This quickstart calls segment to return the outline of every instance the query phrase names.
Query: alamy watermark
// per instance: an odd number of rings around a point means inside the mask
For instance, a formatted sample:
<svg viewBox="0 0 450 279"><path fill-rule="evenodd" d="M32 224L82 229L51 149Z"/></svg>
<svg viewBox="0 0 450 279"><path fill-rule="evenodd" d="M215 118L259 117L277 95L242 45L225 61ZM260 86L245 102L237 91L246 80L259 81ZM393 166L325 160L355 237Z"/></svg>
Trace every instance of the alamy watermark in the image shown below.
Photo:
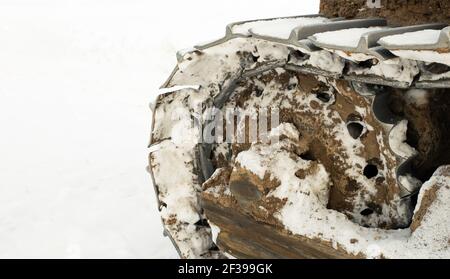
<svg viewBox="0 0 450 279"><path fill-rule="evenodd" d="M236 143L240 144L249 143L272 143L277 142L279 136L273 129L279 127L280 117L279 109L274 107L254 108L243 109L238 107L230 108L224 108L210 107L202 111L201 104L198 108L188 113L186 109L174 110L171 117L172 123L183 123L182 128L178 127L172 127L172 133L178 133L180 137L186 138L190 136L189 141L194 140L198 143L204 143L208 144L217 143Z"/></svg>

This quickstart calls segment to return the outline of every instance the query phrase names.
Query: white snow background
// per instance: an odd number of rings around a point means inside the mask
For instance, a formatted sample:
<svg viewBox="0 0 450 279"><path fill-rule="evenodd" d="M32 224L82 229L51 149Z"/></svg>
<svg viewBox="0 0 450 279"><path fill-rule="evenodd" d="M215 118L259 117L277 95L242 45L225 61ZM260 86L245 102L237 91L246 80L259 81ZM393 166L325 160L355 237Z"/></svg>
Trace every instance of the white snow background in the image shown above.
<svg viewBox="0 0 450 279"><path fill-rule="evenodd" d="M224 1L192 0L188 1L92 0L0 0L0 258L176 258L177 254L168 239L162 236L162 227L150 178L146 170L151 117L148 104L176 64L175 54L177 50L223 36L226 24L235 21L259 18L316 13L319 8L319 0L304 1L286 0Z"/></svg>

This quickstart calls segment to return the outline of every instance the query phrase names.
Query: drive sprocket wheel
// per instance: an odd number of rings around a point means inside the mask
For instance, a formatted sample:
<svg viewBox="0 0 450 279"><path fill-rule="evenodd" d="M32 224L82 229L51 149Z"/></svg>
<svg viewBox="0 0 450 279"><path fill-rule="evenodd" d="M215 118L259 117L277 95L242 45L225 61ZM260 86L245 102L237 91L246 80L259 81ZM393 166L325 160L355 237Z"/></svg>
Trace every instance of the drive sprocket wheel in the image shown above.
<svg viewBox="0 0 450 279"><path fill-rule="evenodd" d="M450 100L447 89L398 88L384 82L377 84L345 79L300 61L323 54L326 63L347 64L335 54L322 50L305 56L304 49L266 38L229 35L225 38L212 44L179 54L179 64L163 87L164 93L159 96L154 106L149 170L152 175L166 234L170 237L183 258L207 257L322 258L386 257L449 257L448 238L450 227L448 205L443 202L450 199L449 167L439 167L449 163L447 137ZM212 110L225 112L218 123L212 116ZM270 114L268 127L262 127L260 120ZM222 118L230 112L239 111L239 117ZM252 128L266 139L250 136ZM214 142L205 141L205 134L213 135ZM220 128L228 136L220 137ZM230 131L229 124L237 129Z"/></svg>

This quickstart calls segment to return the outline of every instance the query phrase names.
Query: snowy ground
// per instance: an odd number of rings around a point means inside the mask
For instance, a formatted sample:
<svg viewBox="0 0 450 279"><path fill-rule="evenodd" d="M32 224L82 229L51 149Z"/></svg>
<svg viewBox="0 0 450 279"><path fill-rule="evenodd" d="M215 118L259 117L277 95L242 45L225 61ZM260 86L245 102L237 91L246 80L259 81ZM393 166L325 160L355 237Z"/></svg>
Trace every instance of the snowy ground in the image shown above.
<svg viewBox="0 0 450 279"><path fill-rule="evenodd" d="M189 1L89 0L0 0L0 258L173 258L177 256L168 239L163 237L161 225L149 176L145 171L150 120L149 101L175 65L175 50L190 47L196 43L222 37L226 23L244 19L314 13L318 11L318 0L305 1L271 0L247 1L221 1L193 0Z"/></svg>

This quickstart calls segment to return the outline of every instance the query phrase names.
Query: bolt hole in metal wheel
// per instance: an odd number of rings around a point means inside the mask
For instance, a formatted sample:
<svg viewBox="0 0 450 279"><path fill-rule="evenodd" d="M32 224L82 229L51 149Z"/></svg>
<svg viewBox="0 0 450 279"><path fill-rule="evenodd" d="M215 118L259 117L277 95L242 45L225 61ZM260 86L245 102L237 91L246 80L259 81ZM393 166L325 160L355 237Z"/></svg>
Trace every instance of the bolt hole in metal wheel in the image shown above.
<svg viewBox="0 0 450 279"><path fill-rule="evenodd" d="M405 9L404 1L358 1L348 2L325 0L321 2L321 14L245 21L229 24L224 38L177 54L178 64L166 83L154 106L149 170L153 179L165 232L184 258L450 258L449 240L450 230L450 130L448 126L450 122L450 31L447 13L450 9L428 12L429 7L449 5L447 1L416 1ZM405 10L419 10L416 17L404 16Z"/></svg>

